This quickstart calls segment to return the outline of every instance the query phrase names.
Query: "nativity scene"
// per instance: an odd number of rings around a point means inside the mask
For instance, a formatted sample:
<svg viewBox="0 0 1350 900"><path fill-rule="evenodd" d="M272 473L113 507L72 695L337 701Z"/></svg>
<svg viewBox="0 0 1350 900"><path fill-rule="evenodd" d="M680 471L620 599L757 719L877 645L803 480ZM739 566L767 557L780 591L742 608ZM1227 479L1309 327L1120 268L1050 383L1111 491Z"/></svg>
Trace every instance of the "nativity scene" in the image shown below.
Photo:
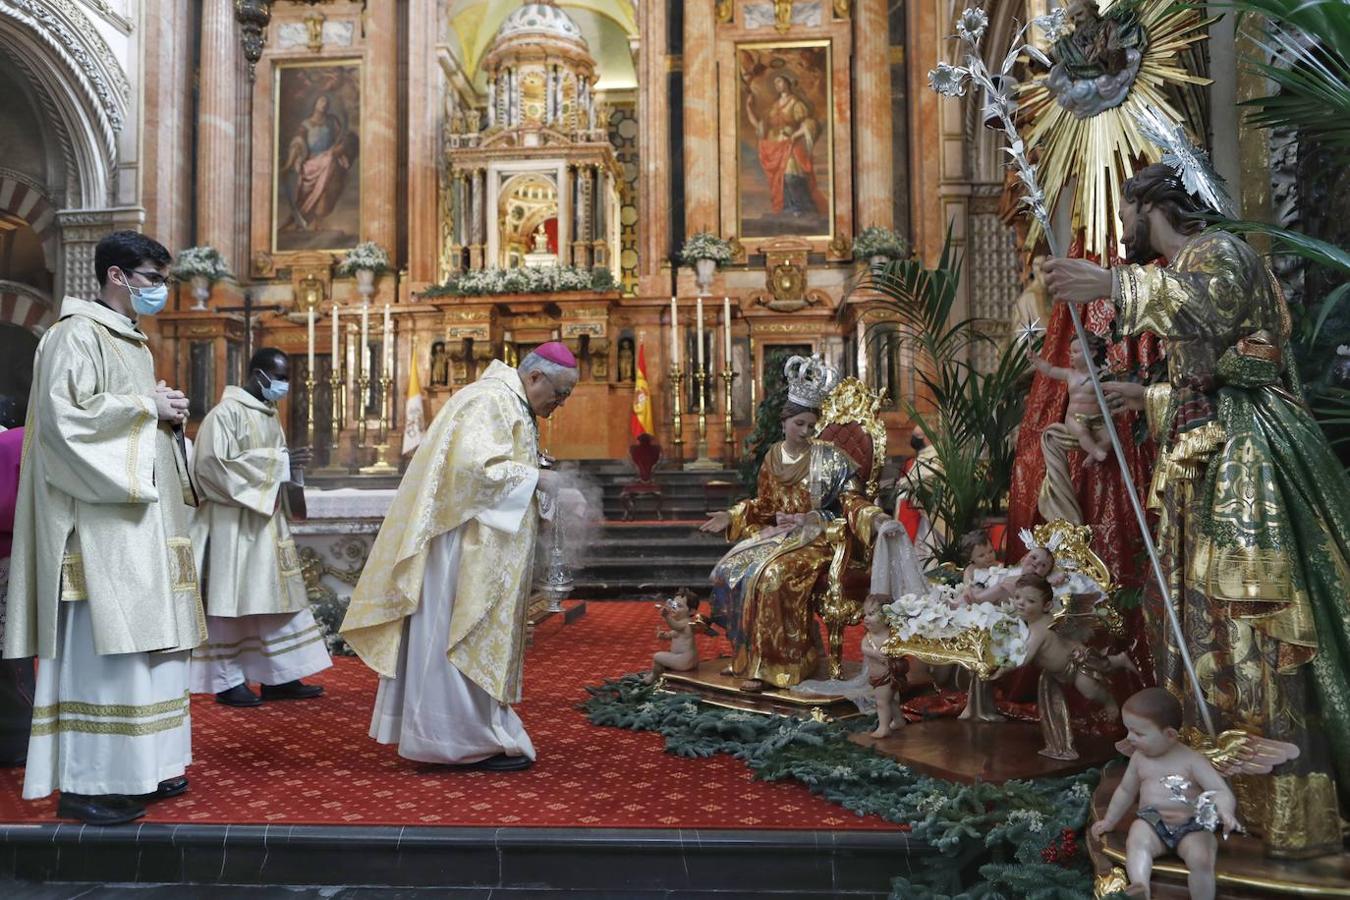
<svg viewBox="0 0 1350 900"><path fill-rule="evenodd" d="M869 0L204 0L18 0L0 9L0 337L7 360L0 381L0 844L0 890L265 891L573 896L1039 898L1344 896L1350 871L1350 486L1345 124L1350 116L1350 15L1338 0L1251 0L1208 10L1159 0L1021 0L936 8Z"/></svg>

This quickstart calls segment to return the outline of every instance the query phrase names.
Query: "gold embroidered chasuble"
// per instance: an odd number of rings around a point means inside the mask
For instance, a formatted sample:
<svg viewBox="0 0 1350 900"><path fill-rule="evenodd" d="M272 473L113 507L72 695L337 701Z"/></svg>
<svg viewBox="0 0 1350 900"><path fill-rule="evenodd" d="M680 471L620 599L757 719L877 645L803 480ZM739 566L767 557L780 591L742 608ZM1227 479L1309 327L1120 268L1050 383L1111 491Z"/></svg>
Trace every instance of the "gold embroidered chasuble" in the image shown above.
<svg viewBox="0 0 1350 900"><path fill-rule="evenodd" d="M233 617L261 614L299 612L309 605L296 548L288 526L280 489L290 478L285 439L275 408L236 386L230 386L202 422L195 446L193 473L204 500L193 527L199 541L207 541L206 612L212 616Z"/></svg>
<svg viewBox="0 0 1350 900"><path fill-rule="evenodd" d="M731 509L727 538L739 542L716 566L712 575L714 612L727 629L734 650L732 669L738 676L761 680L782 689L813 676L818 662L817 633L811 599L818 579L828 568L834 551L825 538L825 527L832 518L844 516L857 554L872 544L874 522L885 513L867 498L856 475L857 463L832 443L813 439L807 452L793 459L781 443L773 445L760 470L756 497L740 502ZM790 528L777 525L777 514L804 514L803 522Z"/></svg>
<svg viewBox="0 0 1350 900"><path fill-rule="evenodd" d="M447 651L448 662L501 703L518 701L527 604L538 524L538 508L532 494L538 479L538 433L517 370L495 360L479 380L455 393L434 419L405 474L357 584L340 632L371 669L387 677L395 677L404 620L418 609L430 541L461 528L461 551ZM483 523L495 511L512 505L524 490L530 497L517 530L509 531Z"/></svg>
<svg viewBox="0 0 1350 900"><path fill-rule="evenodd" d="M43 336L36 353L17 504L9 590L5 656L54 658L57 650L57 614L59 602L89 602L98 654L189 650L205 640L206 632L189 532L189 504L194 502L185 462L169 427L159 421L152 395L156 382L146 337L129 319L98 303L67 296L58 322Z"/></svg>
<svg viewBox="0 0 1350 900"><path fill-rule="evenodd" d="M1302 755L1268 777L1234 778L1242 820L1262 835L1269 853L1307 857L1341 846L1335 774L1339 770L1343 791L1350 771L1350 563L1350 482L1306 408L1288 354L1289 316L1275 280L1254 250L1227 232L1209 232L1191 239L1170 266L1118 266L1115 281L1122 326L1131 333L1152 330L1166 339L1168 379L1146 389L1145 414L1161 450L1149 502L1158 510L1158 545L1201 683L1219 729L1240 728L1299 745ZM1196 706L1156 592L1144 604L1159 683L1183 699L1188 725L1198 725Z"/></svg>

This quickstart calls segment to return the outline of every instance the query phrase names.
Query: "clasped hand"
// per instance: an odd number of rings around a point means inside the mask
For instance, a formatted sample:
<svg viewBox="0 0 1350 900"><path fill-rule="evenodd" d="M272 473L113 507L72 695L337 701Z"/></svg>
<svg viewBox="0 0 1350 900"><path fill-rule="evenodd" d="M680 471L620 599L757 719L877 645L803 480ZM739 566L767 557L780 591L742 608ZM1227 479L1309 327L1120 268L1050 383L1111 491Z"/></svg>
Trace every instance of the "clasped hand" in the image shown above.
<svg viewBox="0 0 1350 900"><path fill-rule="evenodd" d="M189 403L188 399L182 391L170 388L161 379L150 396L154 402L159 420L175 425L182 424L187 417Z"/></svg>

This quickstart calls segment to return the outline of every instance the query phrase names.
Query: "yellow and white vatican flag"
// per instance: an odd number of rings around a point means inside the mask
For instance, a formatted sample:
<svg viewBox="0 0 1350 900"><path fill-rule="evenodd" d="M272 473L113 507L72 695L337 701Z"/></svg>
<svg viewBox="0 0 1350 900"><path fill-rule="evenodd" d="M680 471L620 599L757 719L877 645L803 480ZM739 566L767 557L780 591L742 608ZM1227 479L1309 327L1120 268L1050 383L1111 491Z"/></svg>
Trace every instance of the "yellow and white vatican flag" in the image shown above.
<svg viewBox="0 0 1350 900"><path fill-rule="evenodd" d="M408 455L415 451L422 441L425 430L425 418L422 391L418 370L415 338L410 353L408 392L405 405L402 455Z"/></svg>

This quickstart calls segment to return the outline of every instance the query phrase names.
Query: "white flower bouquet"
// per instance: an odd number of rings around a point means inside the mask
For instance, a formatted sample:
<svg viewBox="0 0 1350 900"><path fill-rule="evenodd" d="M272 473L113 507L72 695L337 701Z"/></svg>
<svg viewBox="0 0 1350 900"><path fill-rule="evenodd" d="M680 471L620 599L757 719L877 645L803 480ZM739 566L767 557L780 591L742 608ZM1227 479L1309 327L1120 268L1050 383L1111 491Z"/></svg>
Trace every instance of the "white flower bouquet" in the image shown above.
<svg viewBox="0 0 1350 900"><path fill-rule="evenodd" d="M704 259L713 260L719 267L728 263L732 260L731 243L707 231L701 231L688 238L683 245L680 252L681 261L687 265L694 265L697 260Z"/></svg>
<svg viewBox="0 0 1350 900"><path fill-rule="evenodd" d="M357 271L366 270L378 275L390 270L391 264L388 253L375 242L367 241L356 245L338 265L336 271L339 277L352 277Z"/></svg>
<svg viewBox="0 0 1350 900"><path fill-rule="evenodd" d="M1001 667L1020 665L1025 657L1028 629L1024 622L1013 615L1009 607L988 603L965 604L956 602L961 586L933 585L926 594L904 594L882 609L891 627L893 639L887 647L902 655L912 655L933 663L958 663L984 677Z"/></svg>
<svg viewBox="0 0 1350 900"><path fill-rule="evenodd" d="M567 266L546 266L506 269L490 268L465 272L450 279L443 285L425 292L425 296L453 295L458 296L476 296L498 294L554 293L584 291L604 292L615 289L615 282L610 269Z"/></svg>
<svg viewBox="0 0 1350 900"><path fill-rule="evenodd" d="M909 257L910 249L906 239L893 229L879 226L871 226L862 230L854 239L852 249L853 255L860 259L870 259L878 256L893 259L903 259Z"/></svg>
<svg viewBox="0 0 1350 900"><path fill-rule="evenodd" d="M217 249L210 246L195 246L182 251L174 261L171 272L175 278L186 281L196 277L203 277L213 283L232 276L228 266Z"/></svg>

